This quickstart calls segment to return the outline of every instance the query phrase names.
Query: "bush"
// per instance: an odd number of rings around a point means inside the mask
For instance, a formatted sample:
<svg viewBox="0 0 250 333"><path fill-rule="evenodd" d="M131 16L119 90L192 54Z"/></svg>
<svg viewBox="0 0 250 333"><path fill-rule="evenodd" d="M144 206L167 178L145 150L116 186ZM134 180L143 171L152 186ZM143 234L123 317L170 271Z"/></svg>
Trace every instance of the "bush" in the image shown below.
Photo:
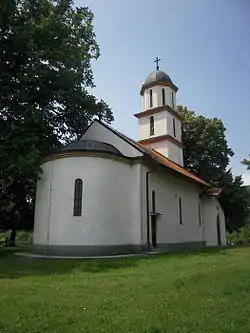
<svg viewBox="0 0 250 333"><path fill-rule="evenodd" d="M231 243L238 244L242 243L246 243L248 240L250 244L250 226L248 225L247 225L235 231L228 235L228 241Z"/></svg>

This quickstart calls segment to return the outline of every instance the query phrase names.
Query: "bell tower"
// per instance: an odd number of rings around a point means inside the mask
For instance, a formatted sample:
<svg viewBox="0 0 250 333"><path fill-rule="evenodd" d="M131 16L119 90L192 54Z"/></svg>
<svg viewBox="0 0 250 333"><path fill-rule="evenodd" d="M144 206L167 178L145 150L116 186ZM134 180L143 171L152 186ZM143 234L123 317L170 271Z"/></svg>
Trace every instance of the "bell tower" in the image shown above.
<svg viewBox="0 0 250 333"><path fill-rule="evenodd" d="M178 90L178 87L174 85L169 76L163 71L159 69L159 63L160 59L157 57L155 61L156 63L156 69L148 75L143 85L142 85L140 93L142 97L142 111L134 115L138 119L140 143L157 151L174 162L182 166L183 166L183 156L182 133L182 117L176 109L176 94Z"/></svg>

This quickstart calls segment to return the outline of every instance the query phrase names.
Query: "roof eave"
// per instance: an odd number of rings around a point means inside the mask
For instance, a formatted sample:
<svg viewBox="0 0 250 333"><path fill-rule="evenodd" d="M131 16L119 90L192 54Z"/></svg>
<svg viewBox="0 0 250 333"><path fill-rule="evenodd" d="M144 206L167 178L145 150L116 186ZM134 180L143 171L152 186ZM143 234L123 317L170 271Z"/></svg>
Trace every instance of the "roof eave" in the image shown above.
<svg viewBox="0 0 250 333"><path fill-rule="evenodd" d="M164 82L154 82L147 84L143 84L140 91L140 95L144 95L143 94L145 90L145 89L153 87L158 85L163 86L167 86L171 88L176 92L178 91L178 87L172 83Z"/></svg>

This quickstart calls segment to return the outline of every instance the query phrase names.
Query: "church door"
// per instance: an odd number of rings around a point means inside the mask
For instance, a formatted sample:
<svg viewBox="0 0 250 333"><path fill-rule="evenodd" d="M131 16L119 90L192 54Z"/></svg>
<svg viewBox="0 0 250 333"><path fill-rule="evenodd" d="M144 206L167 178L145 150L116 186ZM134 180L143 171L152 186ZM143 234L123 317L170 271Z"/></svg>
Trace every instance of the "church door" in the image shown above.
<svg viewBox="0 0 250 333"><path fill-rule="evenodd" d="M155 249L157 246L157 216L153 215L151 217L151 237L152 245Z"/></svg>
<svg viewBox="0 0 250 333"><path fill-rule="evenodd" d="M217 218L217 233L218 241L218 245L222 245L221 240L221 236L220 221L220 217L218 213Z"/></svg>

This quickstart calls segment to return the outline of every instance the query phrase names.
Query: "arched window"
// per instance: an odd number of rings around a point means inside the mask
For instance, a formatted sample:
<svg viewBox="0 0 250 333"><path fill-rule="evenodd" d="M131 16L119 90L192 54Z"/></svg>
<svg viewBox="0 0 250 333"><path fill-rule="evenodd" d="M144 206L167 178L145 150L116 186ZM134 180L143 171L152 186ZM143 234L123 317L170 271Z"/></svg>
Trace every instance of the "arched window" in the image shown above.
<svg viewBox="0 0 250 333"><path fill-rule="evenodd" d="M150 119L150 135L154 135L154 116L151 116Z"/></svg>
<svg viewBox="0 0 250 333"><path fill-rule="evenodd" d="M199 226L203 225L202 224L202 220L201 205L199 201L198 206L198 214Z"/></svg>
<svg viewBox="0 0 250 333"><path fill-rule="evenodd" d="M82 214L82 201L83 185L83 181L81 179L77 179L75 180L74 195L74 208L73 215L76 216L81 216Z"/></svg>
<svg viewBox="0 0 250 333"><path fill-rule="evenodd" d="M222 245L221 237L221 233L220 220L220 216L218 212L217 217L217 233L218 241L218 245Z"/></svg>
<svg viewBox="0 0 250 333"><path fill-rule="evenodd" d="M153 100L152 89L150 89L150 108L153 107Z"/></svg>
<svg viewBox="0 0 250 333"><path fill-rule="evenodd" d="M179 199L179 221L181 225L183 225L182 212L182 200L180 196Z"/></svg>
<svg viewBox="0 0 250 333"><path fill-rule="evenodd" d="M172 91L172 107L174 108L175 107L174 98L174 93Z"/></svg>
<svg viewBox="0 0 250 333"><path fill-rule="evenodd" d="M155 190L153 190L152 193L152 212L156 213L155 212Z"/></svg>
<svg viewBox="0 0 250 333"><path fill-rule="evenodd" d="M166 89L162 88L162 105L163 105L167 104L165 102L165 90Z"/></svg>
<svg viewBox="0 0 250 333"><path fill-rule="evenodd" d="M173 118L173 134L175 138L176 136L176 125L175 118Z"/></svg>

